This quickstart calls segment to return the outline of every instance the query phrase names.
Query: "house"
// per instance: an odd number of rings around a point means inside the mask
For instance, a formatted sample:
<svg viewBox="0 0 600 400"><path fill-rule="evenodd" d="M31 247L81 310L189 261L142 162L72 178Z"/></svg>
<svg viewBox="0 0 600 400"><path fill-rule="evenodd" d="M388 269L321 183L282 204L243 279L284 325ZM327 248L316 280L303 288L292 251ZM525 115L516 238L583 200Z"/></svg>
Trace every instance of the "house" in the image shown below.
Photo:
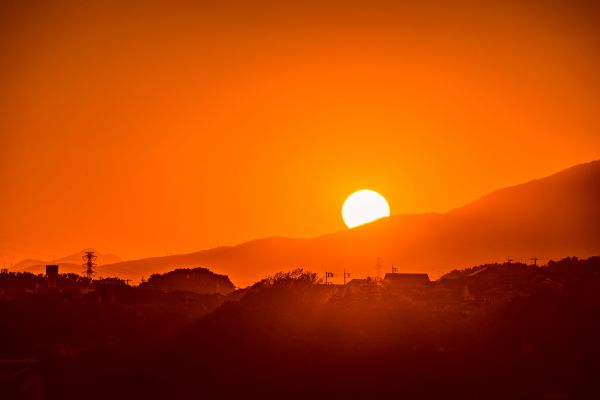
<svg viewBox="0 0 600 400"><path fill-rule="evenodd" d="M428 275L424 273L386 273L384 277L384 284L387 285L397 287L405 287L409 288L414 287L421 287L429 285L430 281Z"/></svg>

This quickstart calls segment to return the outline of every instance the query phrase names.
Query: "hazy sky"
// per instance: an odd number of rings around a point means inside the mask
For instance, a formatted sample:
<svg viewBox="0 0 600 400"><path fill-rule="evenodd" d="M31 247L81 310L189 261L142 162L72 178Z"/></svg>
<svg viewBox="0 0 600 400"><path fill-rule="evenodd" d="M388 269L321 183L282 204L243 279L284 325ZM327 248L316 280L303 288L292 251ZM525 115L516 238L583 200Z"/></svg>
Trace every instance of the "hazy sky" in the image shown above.
<svg viewBox="0 0 600 400"><path fill-rule="evenodd" d="M388 199L393 214L444 211L459 206L495 189L549 174L572 165L600 158L599 10L596 6L574 2L470 2L392 6L382 2L341 2L324 7L322 2L239 2L208 5L173 0L158 1L2 1L0 16L0 263L27 257L55 258L88 247L130 258L186 252L273 235L304 237L345 229L340 212L344 198L361 187L379 191Z"/></svg>

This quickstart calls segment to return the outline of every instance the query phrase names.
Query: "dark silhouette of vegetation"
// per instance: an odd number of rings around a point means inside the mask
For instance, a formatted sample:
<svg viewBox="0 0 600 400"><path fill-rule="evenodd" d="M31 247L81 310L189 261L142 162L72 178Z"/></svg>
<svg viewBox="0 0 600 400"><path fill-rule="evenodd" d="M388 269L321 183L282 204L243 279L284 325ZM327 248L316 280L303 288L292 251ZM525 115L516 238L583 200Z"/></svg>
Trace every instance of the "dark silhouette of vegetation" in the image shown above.
<svg viewBox="0 0 600 400"><path fill-rule="evenodd" d="M272 276L269 276L254 284L251 288L255 290L259 288L272 287L285 287L303 285L313 285L323 283L316 273L305 270L301 268L296 269L288 272L279 272Z"/></svg>
<svg viewBox="0 0 600 400"><path fill-rule="evenodd" d="M398 287L375 280L354 280L346 285L323 285L316 274L300 269L271 276L248 288L225 295L204 295L187 291L164 290L156 287L102 286L90 293L47 293L0 301L0 355L5 358L38 359L47 399L81 398L176 399L203 398L321 398L502 399L597 398L600 393L597 364L600 356L600 256L583 260L569 258L540 267L516 263L490 264L452 272L431 284L411 287Z"/></svg>
<svg viewBox="0 0 600 400"><path fill-rule="evenodd" d="M206 268L187 269L178 269L162 274L155 274L151 275L147 282L143 283L142 286L162 289L187 291L204 294L210 294L215 293L226 294L235 290L235 286L226 275L215 274Z"/></svg>

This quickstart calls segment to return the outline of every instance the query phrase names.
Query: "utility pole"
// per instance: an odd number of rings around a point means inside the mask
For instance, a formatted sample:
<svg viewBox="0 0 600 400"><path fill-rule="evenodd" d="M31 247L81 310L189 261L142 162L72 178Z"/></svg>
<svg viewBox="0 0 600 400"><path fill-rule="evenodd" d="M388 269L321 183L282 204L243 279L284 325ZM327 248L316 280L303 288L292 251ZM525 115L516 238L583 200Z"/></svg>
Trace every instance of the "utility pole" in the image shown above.
<svg viewBox="0 0 600 400"><path fill-rule="evenodd" d="M533 265L536 266L537 266L537 261L543 261L548 259L542 258L534 257L529 260L533 261Z"/></svg>
<svg viewBox="0 0 600 400"><path fill-rule="evenodd" d="M381 273L383 266L383 260L381 257L377 257L376 266L376 273L377 277L381 277Z"/></svg>
<svg viewBox="0 0 600 400"><path fill-rule="evenodd" d="M344 285L346 285L346 278L349 278L351 274L344 269Z"/></svg>

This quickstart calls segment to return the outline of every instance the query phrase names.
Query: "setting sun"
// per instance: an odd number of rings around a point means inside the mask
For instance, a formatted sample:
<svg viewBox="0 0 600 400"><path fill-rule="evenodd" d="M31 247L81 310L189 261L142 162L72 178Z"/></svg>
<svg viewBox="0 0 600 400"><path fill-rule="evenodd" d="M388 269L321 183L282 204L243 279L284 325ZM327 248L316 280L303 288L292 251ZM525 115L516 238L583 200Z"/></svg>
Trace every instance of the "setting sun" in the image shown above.
<svg viewBox="0 0 600 400"><path fill-rule="evenodd" d="M390 208L385 198L380 194L371 190L360 190L350 195L345 201L342 208L342 216L345 223L349 228L352 228L390 215Z"/></svg>

